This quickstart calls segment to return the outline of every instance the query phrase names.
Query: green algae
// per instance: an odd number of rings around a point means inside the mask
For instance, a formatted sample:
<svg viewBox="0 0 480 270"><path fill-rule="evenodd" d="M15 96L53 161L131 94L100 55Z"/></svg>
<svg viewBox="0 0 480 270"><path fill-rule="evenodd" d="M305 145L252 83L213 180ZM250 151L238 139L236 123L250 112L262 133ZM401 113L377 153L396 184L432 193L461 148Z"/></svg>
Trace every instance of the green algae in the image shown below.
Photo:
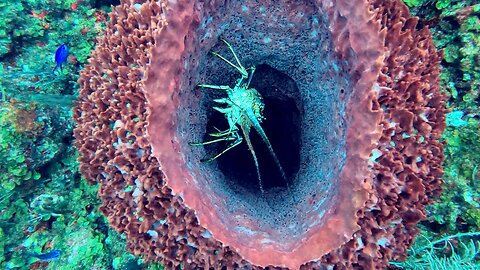
<svg viewBox="0 0 480 270"><path fill-rule="evenodd" d="M83 1L75 7L73 0L61 0L38 1L23 0L9 3L5 2L0 3L0 86L0 176L0 269L140 269L153 268L125 250L125 240L114 230L109 229L107 221L98 209L100 202L96 195L98 186L90 186L79 174L76 149L72 145L73 139L72 102L78 90L78 74L95 45L95 40L106 24L106 8L98 9L93 8L95 1ZM65 42L70 49L70 55L62 70L52 72L56 47ZM45 253L53 250L61 250L61 256L47 263L28 255L34 253Z"/></svg>
<svg viewBox="0 0 480 270"><path fill-rule="evenodd" d="M441 64L442 68L441 81L442 90L449 96L448 106L451 111L447 116L447 127L443 136L445 143L444 182L442 195L431 205L427 207L428 220L421 223L421 227L425 236L415 241L411 250L412 256L401 266L407 269L438 269L434 267L448 267L444 269L472 269L480 265L477 257L478 243L472 241L479 235L480 229L480 184L479 180L480 148L480 113L479 104L480 74L480 52L479 48L480 44L479 34L480 30L480 5L472 1L452 1L448 0L434 1L425 1L404 1L409 5L415 4L414 15L420 15L420 23L430 25L436 47L444 52L444 59ZM465 238L460 241L450 241L442 248L435 248L419 257L414 251L426 243L425 239L434 239L444 235L457 235L464 234ZM451 250L456 250L456 257L452 257ZM459 259L464 259L465 265L459 263Z"/></svg>

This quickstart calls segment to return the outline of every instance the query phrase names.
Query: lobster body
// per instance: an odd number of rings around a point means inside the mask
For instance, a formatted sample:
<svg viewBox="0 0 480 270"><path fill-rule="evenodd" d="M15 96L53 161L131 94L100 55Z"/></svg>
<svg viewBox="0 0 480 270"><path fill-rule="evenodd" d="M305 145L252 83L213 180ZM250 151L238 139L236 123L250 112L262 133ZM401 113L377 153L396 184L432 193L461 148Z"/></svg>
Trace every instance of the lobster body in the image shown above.
<svg viewBox="0 0 480 270"><path fill-rule="evenodd" d="M256 130L268 148L278 167L285 182L287 182L287 178L278 158L274 151L272 146L260 124L264 119L263 113L264 107L263 98L257 90L249 87L251 81L255 70L254 66L247 69L242 65L230 44L226 41L222 40L228 47L236 60L237 66L219 54L214 52L211 53L221 59L241 73L242 77L238 81L233 89L229 86L223 86L203 84L198 84L199 87L226 91L227 97L213 100L220 105L212 108L225 115L229 128L224 131L217 130L218 132L208 134L215 139L210 141L198 143L190 143L194 146L198 146L225 141L231 141L224 151L210 158L200 160L206 162L213 161L231 149L238 145L245 139L249 150L253 157L257 172L260 190L264 192L258 161L257 157L250 139L250 131L252 127ZM241 129L243 137L239 134Z"/></svg>

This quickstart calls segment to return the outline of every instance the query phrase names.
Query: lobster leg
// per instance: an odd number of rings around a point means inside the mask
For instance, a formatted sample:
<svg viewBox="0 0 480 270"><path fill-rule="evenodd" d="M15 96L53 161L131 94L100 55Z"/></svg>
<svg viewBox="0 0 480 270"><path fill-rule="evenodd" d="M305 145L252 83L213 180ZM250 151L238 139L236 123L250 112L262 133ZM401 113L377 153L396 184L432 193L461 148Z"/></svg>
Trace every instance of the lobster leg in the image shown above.
<svg viewBox="0 0 480 270"><path fill-rule="evenodd" d="M228 86L219 86L215 85L201 84L197 84L198 87L214 89L219 90L227 90L232 89Z"/></svg>
<svg viewBox="0 0 480 270"><path fill-rule="evenodd" d="M242 137L238 135L238 133L234 134L237 136L235 141L231 144L224 150L218 154L213 157L205 159L201 159L201 162L208 162L212 161L216 159L231 149L238 145L243 141Z"/></svg>
<svg viewBox="0 0 480 270"><path fill-rule="evenodd" d="M257 173L259 183L259 187L262 193L264 193L264 191L261 176L258 161L250 139L249 134L250 129L245 127L246 126L242 125L241 128L249 149L253 157Z"/></svg>
<svg viewBox="0 0 480 270"><path fill-rule="evenodd" d="M272 155L276 164L279 169L282 176L287 186L287 190L289 188L287 178L282 166L281 166L280 162L273 149L273 148L264 131L251 109L246 109L245 111L248 117L248 118L255 129L259 134L262 139L267 146L271 155Z"/></svg>

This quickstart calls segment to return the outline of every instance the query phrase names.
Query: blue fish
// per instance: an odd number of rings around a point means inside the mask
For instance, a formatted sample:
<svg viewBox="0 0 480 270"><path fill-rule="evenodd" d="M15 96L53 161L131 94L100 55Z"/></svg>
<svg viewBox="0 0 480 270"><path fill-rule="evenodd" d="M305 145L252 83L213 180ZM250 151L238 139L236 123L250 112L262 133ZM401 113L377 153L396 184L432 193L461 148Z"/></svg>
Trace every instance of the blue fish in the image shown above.
<svg viewBox="0 0 480 270"><path fill-rule="evenodd" d="M68 55L68 48L66 44L61 44L56 51L55 55L55 59L56 65L54 69L53 68L53 73L59 66L62 71L63 71L62 66L62 64L66 62Z"/></svg>
<svg viewBox="0 0 480 270"><path fill-rule="evenodd" d="M33 254L28 254L31 256L43 261L49 261L59 257L61 255L61 251L59 250L53 250L51 251L46 253L40 254L35 253Z"/></svg>

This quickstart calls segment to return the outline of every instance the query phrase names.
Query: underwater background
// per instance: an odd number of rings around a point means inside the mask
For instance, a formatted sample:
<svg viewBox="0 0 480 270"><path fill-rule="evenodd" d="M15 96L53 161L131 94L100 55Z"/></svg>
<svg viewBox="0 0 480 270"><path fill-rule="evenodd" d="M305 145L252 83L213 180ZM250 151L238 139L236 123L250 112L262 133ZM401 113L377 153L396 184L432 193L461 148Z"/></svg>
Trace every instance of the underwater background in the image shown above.
<svg viewBox="0 0 480 270"><path fill-rule="evenodd" d="M96 195L98 187L84 180L78 170L77 153L73 143L72 106L79 88L77 84L79 73L95 46L95 40L103 31L112 5L118 5L118 1L68 0L28 0L14 1L0 0L0 255L0 269L164 269L160 264L147 263L126 251L124 236L109 228L107 221L98 209L100 202ZM404 0L414 15L419 17L421 24L430 26L437 49L444 51L441 78L442 89L449 96L448 105L447 128L445 132L444 192L436 202L428 207L428 219L420 223L422 233L411 248L406 262L392 262L392 269L480 269L480 154L480 2L471 0Z"/></svg>

